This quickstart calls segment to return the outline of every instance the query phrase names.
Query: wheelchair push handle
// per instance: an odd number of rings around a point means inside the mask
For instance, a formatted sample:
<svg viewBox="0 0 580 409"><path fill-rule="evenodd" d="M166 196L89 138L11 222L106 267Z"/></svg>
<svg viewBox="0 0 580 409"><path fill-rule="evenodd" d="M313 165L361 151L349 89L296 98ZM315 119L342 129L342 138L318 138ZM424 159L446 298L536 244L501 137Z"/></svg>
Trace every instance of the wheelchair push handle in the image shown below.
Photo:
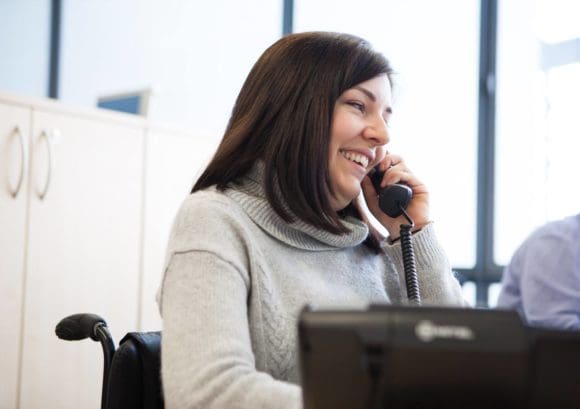
<svg viewBox="0 0 580 409"><path fill-rule="evenodd" d="M61 339L69 341L82 340L88 338L101 343L104 355L104 365L101 404L101 409L106 409L108 381L112 359L115 352L115 346L105 320L96 314L84 313L80 313L63 318L57 325L55 329L56 335Z"/></svg>
<svg viewBox="0 0 580 409"><path fill-rule="evenodd" d="M75 314L64 318L57 324L55 330L56 335L61 339L70 341L77 340L81 340L89 337L95 341L100 341L98 333L98 328L102 326L107 327L107 324L105 320L96 314L83 313L79 314Z"/></svg>

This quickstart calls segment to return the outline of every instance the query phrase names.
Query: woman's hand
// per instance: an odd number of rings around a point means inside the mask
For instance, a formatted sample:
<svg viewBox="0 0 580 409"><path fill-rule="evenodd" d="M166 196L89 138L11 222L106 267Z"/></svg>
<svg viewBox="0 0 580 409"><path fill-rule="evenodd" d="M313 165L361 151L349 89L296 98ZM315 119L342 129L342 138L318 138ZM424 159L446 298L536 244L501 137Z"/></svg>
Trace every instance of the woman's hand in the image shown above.
<svg viewBox="0 0 580 409"><path fill-rule="evenodd" d="M381 187L385 187L396 183L404 183L412 189L413 195L412 199L406 210L407 213L414 222L415 226L413 230L419 229L429 223L429 195L426 186L412 174L400 156L391 154L387 154L378 166L381 171L385 172L381 183ZM409 224L404 215L394 218L388 217L379 207L378 195L369 177L366 175L361 184L363 193L368 208L375 218L387 229L391 240L398 238L400 234L400 224Z"/></svg>

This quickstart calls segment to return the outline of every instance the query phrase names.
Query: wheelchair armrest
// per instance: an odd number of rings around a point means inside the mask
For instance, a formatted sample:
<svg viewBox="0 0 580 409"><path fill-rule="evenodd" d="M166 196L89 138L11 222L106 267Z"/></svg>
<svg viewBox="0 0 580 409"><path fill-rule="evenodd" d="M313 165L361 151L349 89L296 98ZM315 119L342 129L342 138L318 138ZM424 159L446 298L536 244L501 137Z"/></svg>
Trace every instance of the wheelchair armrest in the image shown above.
<svg viewBox="0 0 580 409"><path fill-rule="evenodd" d="M109 379L107 409L136 408L160 409L164 406L161 387L160 366L161 332L129 332L121 341L112 361Z"/></svg>

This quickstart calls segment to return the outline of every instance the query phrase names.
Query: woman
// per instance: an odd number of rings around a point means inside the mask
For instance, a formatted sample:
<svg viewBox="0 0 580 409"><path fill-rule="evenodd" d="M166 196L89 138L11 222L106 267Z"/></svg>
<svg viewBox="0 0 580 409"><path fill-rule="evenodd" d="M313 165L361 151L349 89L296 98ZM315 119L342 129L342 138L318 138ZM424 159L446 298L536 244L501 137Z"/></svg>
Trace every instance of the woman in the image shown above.
<svg viewBox="0 0 580 409"><path fill-rule="evenodd" d="M389 140L388 122L391 115L391 67L385 58L356 36L332 33L303 33L284 37L264 52L251 71L239 95L225 134L215 155L179 211L169 243L168 260L159 297L163 320L162 377L167 408L301 408L301 393L297 363L296 327L298 315L305 304L357 307L375 302L402 303L406 297L400 246L396 240L403 219L391 219L379 210L376 192L366 174L377 164L385 173L381 186L404 181L415 194L407 210L417 225L414 240L423 303L462 304L461 290L435 237L428 216L428 191L398 156L388 154L385 147ZM386 241L367 226L361 187L367 207L391 235Z"/></svg>

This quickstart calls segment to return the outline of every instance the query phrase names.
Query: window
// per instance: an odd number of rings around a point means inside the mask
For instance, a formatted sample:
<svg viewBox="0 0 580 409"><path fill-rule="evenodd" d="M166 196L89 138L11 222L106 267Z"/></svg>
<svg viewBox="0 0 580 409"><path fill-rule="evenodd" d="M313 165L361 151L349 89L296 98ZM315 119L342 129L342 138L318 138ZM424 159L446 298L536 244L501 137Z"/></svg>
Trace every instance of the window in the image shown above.
<svg viewBox="0 0 580 409"><path fill-rule="evenodd" d="M46 96L48 89L49 66L50 26L50 0L23 0L21 1L0 1L0 61L0 90L18 94L33 96Z"/></svg>
<svg viewBox="0 0 580 409"><path fill-rule="evenodd" d="M151 92L149 111L154 120L213 132L219 140L236 96L249 69L262 51L279 37L282 30L298 32L316 30L349 32L367 39L391 61L396 71L391 151L403 154L412 169L427 183L432 193L432 216L454 267L476 281L463 287L471 300L477 297L478 305L494 304L499 287L492 284L523 239L539 225L580 211L580 192L574 185L580 170L580 124L574 117L580 102L580 5L576 0L479 0L458 1L334 0L297 0L232 2L224 0L200 4L179 0L132 0L114 1L86 0L82 2L64 1L62 9L61 81L60 94L64 101L94 107L99 96L146 90ZM49 1L27 0L23 2L0 2L0 38L19 39L14 43L2 43L0 50L9 57L0 60L0 89L41 96L47 86ZM496 81L489 82L488 105L478 107L480 54L482 64L497 57ZM494 148L486 150L479 147L486 138ZM18 30L25 19L34 30ZM478 124L484 129L478 142ZM490 162L477 157L483 151Z"/></svg>
<svg viewBox="0 0 580 409"><path fill-rule="evenodd" d="M321 0L317 1L295 0L294 32L321 30L347 32L367 39L390 60L395 70L395 95L392 131L391 151L402 154L413 170L430 187L432 204L432 218L437 221L438 234L448 251L454 267L472 268L475 264L476 226L477 118L479 38L479 1L447 1L434 2L427 0L400 1L392 0L375 1Z"/></svg>
<svg viewBox="0 0 580 409"><path fill-rule="evenodd" d="M577 119L580 96L580 3L573 1L540 0L533 2L519 1L500 2L498 32L497 91L496 211L494 252L496 264L506 264L517 246L538 226L546 222L580 212L580 191L576 188L580 167L578 153L580 149L580 126Z"/></svg>

